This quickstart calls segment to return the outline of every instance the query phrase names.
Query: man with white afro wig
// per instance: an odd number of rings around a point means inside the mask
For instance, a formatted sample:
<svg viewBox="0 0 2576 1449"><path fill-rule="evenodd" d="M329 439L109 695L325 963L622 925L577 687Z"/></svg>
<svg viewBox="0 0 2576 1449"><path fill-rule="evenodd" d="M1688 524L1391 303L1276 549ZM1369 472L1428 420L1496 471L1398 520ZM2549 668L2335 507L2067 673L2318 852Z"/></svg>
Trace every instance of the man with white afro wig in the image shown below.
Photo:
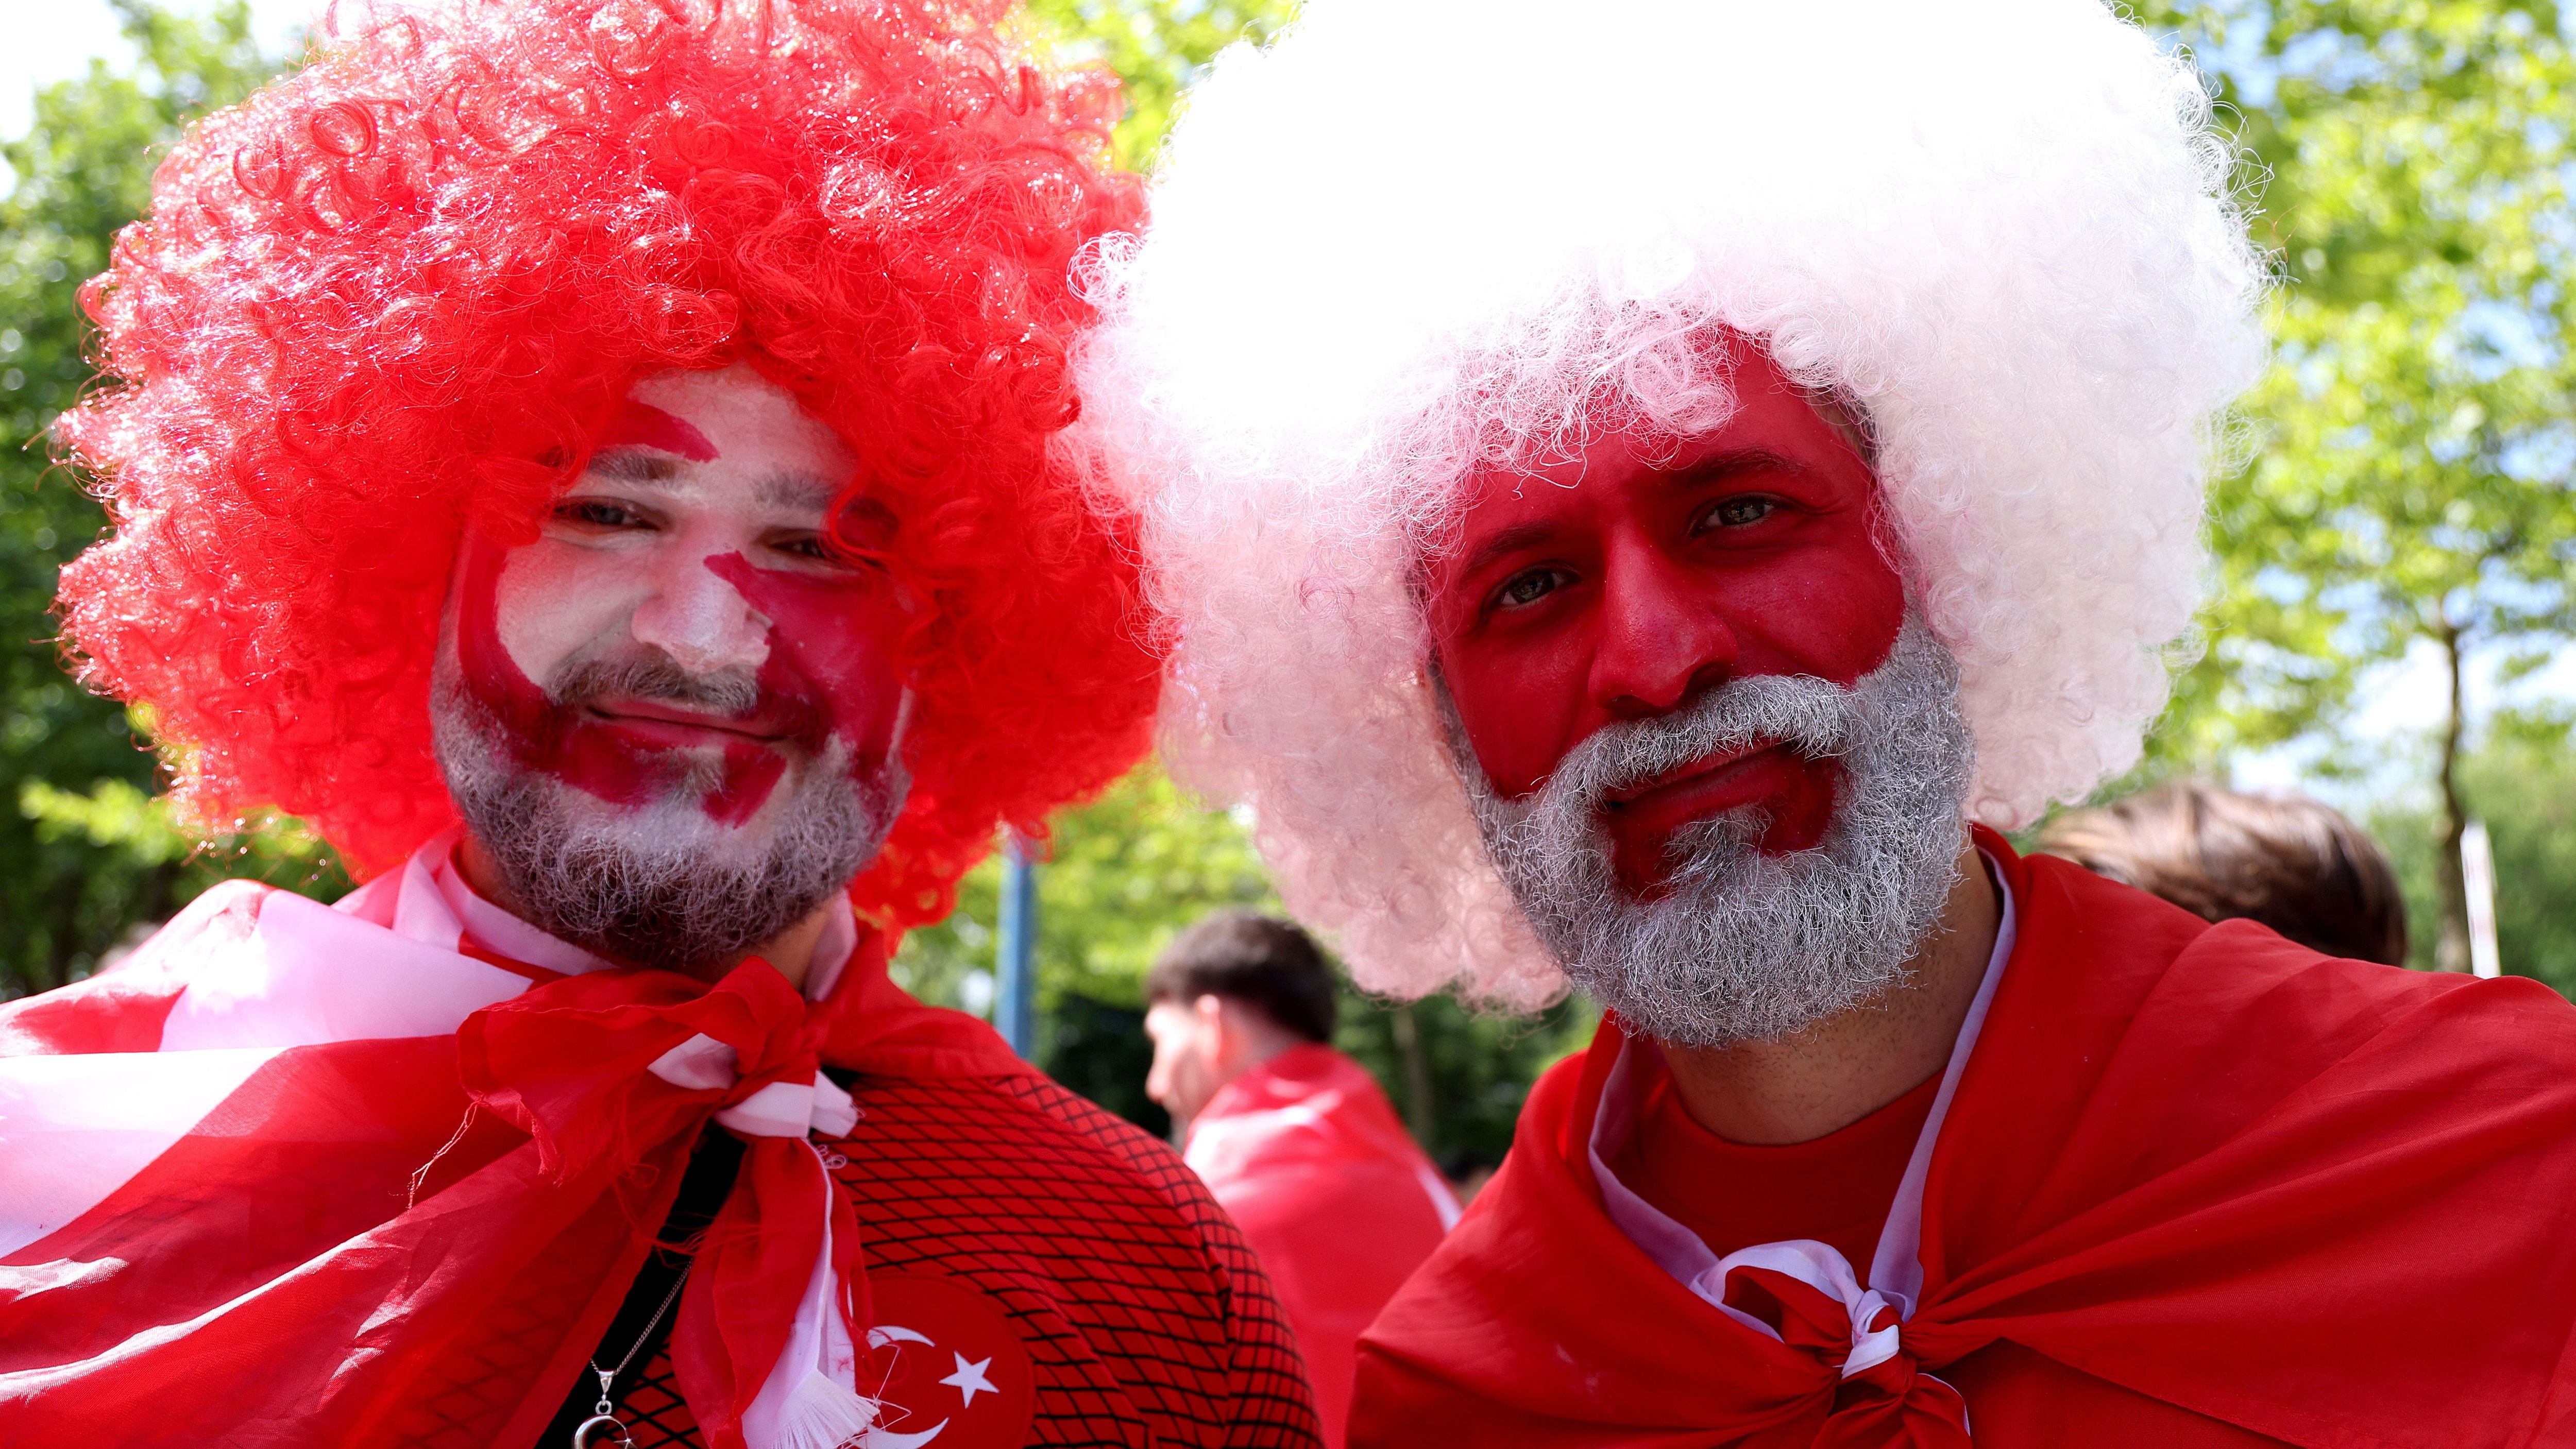
<svg viewBox="0 0 2576 1449"><path fill-rule="evenodd" d="M1146 240L1100 258L1079 448L1137 507L1169 636L1168 757L1207 794L1250 805L1287 902L1336 937L1362 985L1531 1007L1577 986L1609 1009L1593 1047L1535 1087L1504 1171L1363 1340L1351 1444L1543 1445L2011 1445L2576 1444L2576 1260L2559 1219L2576 1196L2576 1010L2532 982L2436 978L2318 956L2250 923L2210 924L1999 836L2132 763L2197 599L2204 483L2230 401L2259 369L2262 278L2196 72L2097 0L1589 0L1314 0L1281 41L1221 58L1171 139Z"/></svg>

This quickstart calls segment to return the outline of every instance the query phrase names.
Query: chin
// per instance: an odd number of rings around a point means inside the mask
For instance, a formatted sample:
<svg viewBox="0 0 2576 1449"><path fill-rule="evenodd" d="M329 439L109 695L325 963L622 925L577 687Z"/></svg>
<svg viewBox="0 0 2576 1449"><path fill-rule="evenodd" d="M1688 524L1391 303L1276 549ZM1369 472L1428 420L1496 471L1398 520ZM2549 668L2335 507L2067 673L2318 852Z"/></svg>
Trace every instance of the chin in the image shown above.
<svg viewBox="0 0 2576 1449"><path fill-rule="evenodd" d="M712 962L721 967L805 917L839 891L875 858L905 799L909 783L899 763L890 762L864 779L853 777L838 743L783 774L758 810L737 826L709 817L704 782L682 780L666 795L641 804L611 804L549 773L524 769L462 711L437 718L439 756L453 799L531 923L562 939L633 964L699 972Z"/></svg>

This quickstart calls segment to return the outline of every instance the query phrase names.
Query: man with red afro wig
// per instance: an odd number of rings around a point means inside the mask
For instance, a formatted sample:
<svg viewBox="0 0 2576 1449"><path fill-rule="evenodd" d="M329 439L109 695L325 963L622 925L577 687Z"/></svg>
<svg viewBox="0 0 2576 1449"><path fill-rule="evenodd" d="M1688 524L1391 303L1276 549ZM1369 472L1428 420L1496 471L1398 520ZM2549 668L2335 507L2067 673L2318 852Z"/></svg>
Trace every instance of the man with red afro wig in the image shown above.
<svg viewBox="0 0 2576 1449"><path fill-rule="evenodd" d="M1083 248L1140 220L1138 186L1104 161L1116 84L1023 57L994 0L466 0L373 24L182 140L89 299L113 383L61 426L110 503L114 532L65 571L62 608L87 681L147 709L198 819L273 804L312 820L369 882L334 908L240 882L208 893L118 970L0 1010L0 1417L11 1444L993 1446L1027 1443L1311 1444L1316 1430L1301 1369L1250 1253L1176 1157L1028 1070L980 1023L913 1003L884 969L901 929L936 917L996 831L1102 787L1140 755L1156 686L1124 523L1093 508L1049 448L1079 409L1065 354L1087 314L1070 281Z"/></svg>

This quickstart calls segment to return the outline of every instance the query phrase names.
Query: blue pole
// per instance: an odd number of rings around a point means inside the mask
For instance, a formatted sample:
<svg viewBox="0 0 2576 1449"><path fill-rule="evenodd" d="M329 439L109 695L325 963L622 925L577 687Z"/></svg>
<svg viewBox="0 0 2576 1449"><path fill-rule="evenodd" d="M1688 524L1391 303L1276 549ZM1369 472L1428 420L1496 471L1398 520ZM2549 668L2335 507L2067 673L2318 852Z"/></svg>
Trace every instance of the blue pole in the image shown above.
<svg viewBox="0 0 2576 1449"><path fill-rule="evenodd" d="M1005 837L998 937L995 1025L1012 1049L1025 1059L1034 1059L1036 1048L1034 953L1038 924L1034 861L1025 839L1015 830L1007 830Z"/></svg>

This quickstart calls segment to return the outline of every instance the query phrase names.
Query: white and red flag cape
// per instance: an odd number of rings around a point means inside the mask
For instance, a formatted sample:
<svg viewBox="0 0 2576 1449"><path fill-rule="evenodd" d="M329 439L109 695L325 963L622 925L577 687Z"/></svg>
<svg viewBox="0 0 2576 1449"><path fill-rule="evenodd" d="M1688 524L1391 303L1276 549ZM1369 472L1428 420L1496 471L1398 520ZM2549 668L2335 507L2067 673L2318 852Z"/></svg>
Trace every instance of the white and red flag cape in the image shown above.
<svg viewBox="0 0 2576 1449"><path fill-rule="evenodd" d="M971 1019L923 1008L885 981L882 938L839 922L835 969L810 1003L764 962L747 961L713 986L672 973L601 968L554 942L557 968L497 955L460 917L491 909L457 889L443 840L334 908L243 882L209 891L124 964L74 987L0 1007L0 1442L19 1444L302 1446L531 1443L593 1350L666 1216L691 1148L711 1120L747 1141L741 1174L700 1245L674 1324L669 1352L701 1430L716 1449L829 1449L866 1428L874 1408L854 1378L870 1310L852 1213L808 1133L845 1137L856 1113L823 1065L909 1076L1005 1077L1030 1071Z"/></svg>

